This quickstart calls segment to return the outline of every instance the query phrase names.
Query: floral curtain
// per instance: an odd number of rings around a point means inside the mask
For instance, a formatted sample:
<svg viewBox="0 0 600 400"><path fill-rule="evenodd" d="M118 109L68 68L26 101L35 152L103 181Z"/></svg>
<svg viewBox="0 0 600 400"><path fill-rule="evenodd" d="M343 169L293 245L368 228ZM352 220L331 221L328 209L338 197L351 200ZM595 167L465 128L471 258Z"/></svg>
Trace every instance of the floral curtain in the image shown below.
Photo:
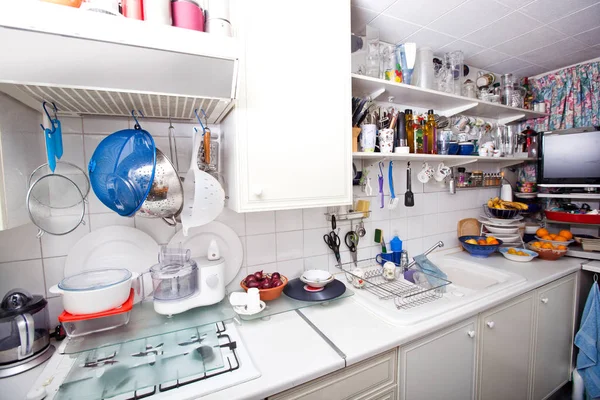
<svg viewBox="0 0 600 400"><path fill-rule="evenodd" d="M547 112L552 115L548 118L527 121L524 125L528 125L537 131L565 129L600 125L600 62L583 64L563 69L557 72L546 75L538 79L530 79L531 89L534 97L533 102L545 102Z"/></svg>

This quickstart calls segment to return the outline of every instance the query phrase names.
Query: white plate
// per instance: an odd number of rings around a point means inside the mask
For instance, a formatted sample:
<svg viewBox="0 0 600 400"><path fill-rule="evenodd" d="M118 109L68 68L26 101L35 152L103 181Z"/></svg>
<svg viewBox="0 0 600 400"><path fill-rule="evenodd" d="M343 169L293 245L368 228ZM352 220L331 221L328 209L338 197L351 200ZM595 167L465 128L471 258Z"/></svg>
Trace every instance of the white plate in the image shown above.
<svg viewBox="0 0 600 400"><path fill-rule="evenodd" d="M518 198L529 199L538 197L537 196L537 192L527 193L515 192L514 195Z"/></svg>
<svg viewBox="0 0 600 400"><path fill-rule="evenodd" d="M491 236L502 241L504 244L517 243L521 243L521 237L518 233L514 234L501 234L487 233L484 235L489 236Z"/></svg>
<svg viewBox="0 0 600 400"><path fill-rule="evenodd" d="M257 314L261 312L265 309L266 305L266 303L265 302L261 300L260 303L260 309L256 311L252 312L246 310L244 306L234 306L232 307L235 312L240 315L244 315L247 316Z"/></svg>
<svg viewBox="0 0 600 400"><path fill-rule="evenodd" d="M132 272L141 274L147 271L158 262L158 245L152 237L140 230L124 226L109 226L94 231L81 238L68 253L65 264L64 271L65 278L84 271L102 269L124 268ZM151 292L152 282L149 274L144 277L144 288L147 293Z"/></svg>
<svg viewBox="0 0 600 400"><path fill-rule="evenodd" d="M483 223L489 223L497 226L499 225L503 226L510 225L515 225L519 223L523 218L523 216L519 215L513 219L504 219L494 218L488 217L484 215L480 215L480 219L479 221Z"/></svg>
<svg viewBox="0 0 600 400"><path fill-rule="evenodd" d="M184 249L190 249L192 258L202 257L206 256L211 239L215 239L220 250L221 257L225 258L225 285L229 284L237 275L241 267L243 260L243 249L242 244L237 234L230 228L226 225L217 221L213 221L205 225L189 229L188 236L184 236L182 231L177 232L173 238L168 243L169 247L178 246L180 242Z"/></svg>
<svg viewBox="0 0 600 400"><path fill-rule="evenodd" d="M484 226L488 231L492 233L503 234L513 234L518 232L520 227L516 226L507 226L503 227L485 224L484 225Z"/></svg>

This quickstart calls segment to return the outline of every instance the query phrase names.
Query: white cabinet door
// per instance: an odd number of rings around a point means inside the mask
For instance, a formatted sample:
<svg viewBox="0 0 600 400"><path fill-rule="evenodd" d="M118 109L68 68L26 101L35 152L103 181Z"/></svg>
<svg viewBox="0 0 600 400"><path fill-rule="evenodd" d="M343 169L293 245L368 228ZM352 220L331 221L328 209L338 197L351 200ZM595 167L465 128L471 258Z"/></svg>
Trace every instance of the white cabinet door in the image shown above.
<svg viewBox="0 0 600 400"><path fill-rule="evenodd" d="M476 342L476 319L472 318L449 328L441 331L405 346L400 349L399 379L401 400L430 400L434 399L457 400L466 400L474 398L474 389Z"/></svg>
<svg viewBox="0 0 600 400"><path fill-rule="evenodd" d="M545 286L538 290L536 298L538 308L536 326L536 334L533 385L533 400L542 399L547 397L569 380L571 370L573 345L575 294L576 283L575 276L573 275L562 280Z"/></svg>
<svg viewBox="0 0 600 400"><path fill-rule="evenodd" d="M350 4L348 0L310 0L293 2L276 0L237 1L242 8L240 37L245 45L245 54L240 61L240 77L238 99L235 112L237 120L236 172L239 176L234 188L240 196L230 196L230 207L239 212L351 204L352 200L350 38Z"/></svg>
<svg viewBox="0 0 600 400"><path fill-rule="evenodd" d="M478 398L482 400L502 400L509 399L514 400L527 399L529 394L529 377L532 341L534 302L534 293L531 292L480 315L480 342Z"/></svg>

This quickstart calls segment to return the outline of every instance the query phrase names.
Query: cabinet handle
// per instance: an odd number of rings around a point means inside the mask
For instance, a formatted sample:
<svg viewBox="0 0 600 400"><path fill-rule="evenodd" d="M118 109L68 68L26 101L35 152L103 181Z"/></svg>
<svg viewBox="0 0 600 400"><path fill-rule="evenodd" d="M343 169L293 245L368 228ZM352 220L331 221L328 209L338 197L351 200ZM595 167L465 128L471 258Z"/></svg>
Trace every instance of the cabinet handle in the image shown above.
<svg viewBox="0 0 600 400"><path fill-rule="evenodd" d="M261 197L263 193L263 191L262 187L256 186L252 189L253 194L258 197Z"/></svg>
<svg viewBox="0 0 600 400"><path fill-rule="evenodd" d="M471 330L472 331L468 331L467 334L470 338L474 338L475 336L475 331Z"/></svg>
<svg viewBox="0 0 600 400"><path fill-rule="evenodd" d="M549 300L548 298L542 298L541 301L543 304L547 304Z"/></svg>
<svg viewBox="0 0 600 400"><path fill-rule="evenodd" d="M495 322L493 321L489 321L485 324L491 329L494 328L495 324Z"/></svg>

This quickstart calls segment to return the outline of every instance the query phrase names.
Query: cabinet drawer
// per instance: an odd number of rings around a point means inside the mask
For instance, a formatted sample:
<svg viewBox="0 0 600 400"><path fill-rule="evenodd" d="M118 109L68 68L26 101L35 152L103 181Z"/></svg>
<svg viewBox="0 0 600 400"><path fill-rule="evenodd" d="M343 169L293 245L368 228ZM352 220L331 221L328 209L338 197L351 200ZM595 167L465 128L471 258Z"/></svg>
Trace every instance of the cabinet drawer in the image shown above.
<svg viewBox="0 0 600 400"><path fill-rule="evenodd" d="M395 385L390 387L383 389L375 393L372 393L362 397L357 398L356 400L398 400L398 389L397 385Z"/></svg>
<svg viewBox="0 0 600 400"><path fill-rule="evenodd" d="M378 392L384 387L396 384L396 375L397 354L396 349L369 359L357 364L278 394L268 398L272 400L294 400L298 399L307 400L353 400L397 399L393 393L387 397L385 392Z"/></svg>

